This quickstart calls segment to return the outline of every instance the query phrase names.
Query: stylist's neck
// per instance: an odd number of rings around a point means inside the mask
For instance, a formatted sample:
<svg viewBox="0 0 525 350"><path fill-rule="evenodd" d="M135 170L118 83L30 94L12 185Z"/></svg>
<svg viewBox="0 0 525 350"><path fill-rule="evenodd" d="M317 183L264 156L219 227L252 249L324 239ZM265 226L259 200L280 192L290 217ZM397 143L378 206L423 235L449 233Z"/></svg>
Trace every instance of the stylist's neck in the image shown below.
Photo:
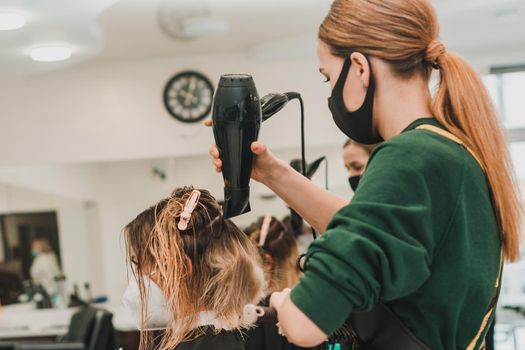
<svg viewBox="0 0 525 350"><path fill-rule="evenodd" d="M378 69L378 73L377 86L374 107L374 119L376 127L383 139L386 140L400 134L402 131L417 119L433 117L431 109L431 94L427 83L422 77L418 76L403 79L393 75L384 62Z"/></svg>

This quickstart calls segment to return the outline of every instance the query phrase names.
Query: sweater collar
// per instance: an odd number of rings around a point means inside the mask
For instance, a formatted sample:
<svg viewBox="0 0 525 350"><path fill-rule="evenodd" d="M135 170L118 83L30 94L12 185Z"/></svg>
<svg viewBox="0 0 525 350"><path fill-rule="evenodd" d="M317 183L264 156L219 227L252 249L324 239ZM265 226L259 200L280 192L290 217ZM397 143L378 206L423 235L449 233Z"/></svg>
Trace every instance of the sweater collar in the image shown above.
<svg viewBox="0 0 525 350"><path fill-rule="evenodd" d="M414 121L405 128L401 133L402 133L416 129L418 126L426 124L433 125L438 127L443 128L441 124L434 118L430 118L428 117L426 118L420 118Z"/></svg>

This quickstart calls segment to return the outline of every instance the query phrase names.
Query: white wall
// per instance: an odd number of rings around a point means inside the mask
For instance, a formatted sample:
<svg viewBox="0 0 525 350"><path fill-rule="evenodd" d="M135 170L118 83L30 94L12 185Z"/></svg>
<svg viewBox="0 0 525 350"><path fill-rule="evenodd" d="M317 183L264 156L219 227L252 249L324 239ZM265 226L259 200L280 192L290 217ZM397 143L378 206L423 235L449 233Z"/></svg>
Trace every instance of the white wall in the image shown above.
<svg viewBox="0 0 525 350"><path fill-rule="evenodd" d="M22 166L0 167L0 183L4 183L28 189L33 189L40 192L50 193L61 196L82 200L88 200L93 198L94 192L94 176L97 171L97 167L93 164L52 164L54 165L37 166Z"/></svg>
<svg viewBox="0 0 525 350"><path fill-rule="evenodd" d="M315 60L275 61L265 63L250 59L241 54L200 55L160 58L141 61L113 62L81 67L24 80L0 81L0 103L2 110L0 117L0 165L39 165L72 162L126 160L197 154L205 154L213 139L211 131L199 125L185 125L169 117L162 104L162 91L167 80L175 73L188 68L199 70L208 75L216 85L221 74L230 72L253 73L260 95L274 91L298 91L302 93L306 102L308 139L311 146L339 143L343 138L331 121L326 100L329 94L328 87L322 84ZM293 104L265 125L267 141L275 148L286 148L298 145L298 133L289 133L299 126L299 108Z"/></svg>

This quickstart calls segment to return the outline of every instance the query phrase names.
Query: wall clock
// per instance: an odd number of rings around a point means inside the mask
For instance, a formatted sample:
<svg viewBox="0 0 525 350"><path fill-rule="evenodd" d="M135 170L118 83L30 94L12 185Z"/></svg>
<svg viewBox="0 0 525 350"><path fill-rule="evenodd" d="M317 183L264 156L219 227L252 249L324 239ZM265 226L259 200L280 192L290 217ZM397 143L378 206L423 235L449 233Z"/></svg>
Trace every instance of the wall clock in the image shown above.
<svg viewBox="0 0 525 350"><path fill-rule="evenodd" d="M213 86L208 78L202 74L194 71L185 71L176 75L169 80L165 87L163 96L164 104L168 112L176 119L182 122L189 123L193 123L201 121L211 112L213 96L214 91Z"/></svg>

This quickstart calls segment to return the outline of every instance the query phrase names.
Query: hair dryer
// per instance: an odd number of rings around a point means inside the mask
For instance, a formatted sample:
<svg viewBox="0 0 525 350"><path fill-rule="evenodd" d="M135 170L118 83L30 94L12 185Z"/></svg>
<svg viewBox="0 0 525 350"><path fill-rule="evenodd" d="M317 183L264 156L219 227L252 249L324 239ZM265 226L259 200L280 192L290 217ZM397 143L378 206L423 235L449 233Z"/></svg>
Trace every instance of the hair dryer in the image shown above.
<svg viewBox="0 0 525 350"><path fill-rule="evenodd" d="M265 121L281 110L288 102L294 99L299 99L301 103L302 158L304 164L304 108L300 94L293 92L268 94L260 100L252 76L240 74L222 75L214 97L212 117L215 140L223 165L222 169L225 187L224 192L223 214L226 219L250 212L249 191L249 185L253 163L253 154L251 150L251 143L257 140L261 122Z"/></svg>
<svg viewBox="0 0 525 350"><path fill-rule="evenodd" d="M225 218L235 217L250 211L249 192L249 185L252 169L254 156L251 150L251 144L258 139L262 116L261 106L256 88L252 77L248 75L222 75L214 99L212 116L215 141L220 153L220 157L223 163L222 171L225 186L224 195L223 214Z"/></svg>

